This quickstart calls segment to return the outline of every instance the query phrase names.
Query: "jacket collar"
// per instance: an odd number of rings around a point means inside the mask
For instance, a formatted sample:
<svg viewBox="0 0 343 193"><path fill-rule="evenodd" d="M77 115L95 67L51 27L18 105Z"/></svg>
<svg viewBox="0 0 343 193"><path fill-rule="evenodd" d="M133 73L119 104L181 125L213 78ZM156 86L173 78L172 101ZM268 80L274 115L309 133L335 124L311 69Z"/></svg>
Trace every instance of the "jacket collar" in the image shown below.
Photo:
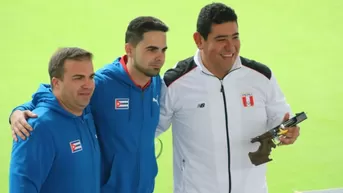
<svg viewBox="0 0 343 193"><path fill-rule="evenodd" d="M198 48L194 56L194 60L196 64L204 73L208 74L213 75L204 65L201 58L200 51ZM241 60L239 54L238 57L237 56L236 60L231 69L230 72L237 69L241 68L242 65Z"/></svg>

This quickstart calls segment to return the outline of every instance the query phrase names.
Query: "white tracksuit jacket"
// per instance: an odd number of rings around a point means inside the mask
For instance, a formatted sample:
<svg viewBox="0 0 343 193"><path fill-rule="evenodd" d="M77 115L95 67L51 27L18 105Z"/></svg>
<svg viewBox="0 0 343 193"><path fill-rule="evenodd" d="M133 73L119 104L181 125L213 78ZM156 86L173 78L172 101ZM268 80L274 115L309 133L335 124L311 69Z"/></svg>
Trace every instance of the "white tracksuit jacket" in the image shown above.
<svg viewBox="0 0 343 193"><path fill-rule="evenodd" d="M266 66L257 62L242 57L238 57L231 71L222 81L212 75L202 64L198 50L194 56L179 62L176 67L167 71L164 76L164 83L160 100L161 111L159 124L156 135L160 134L168 129L172 123L173 147L174 193L267 193L266 174L266 164L254 167L247 154L258 149L259 143L250 143L251 138L255 137L281 123L285 113L291 110L270 69Z"/></svg>

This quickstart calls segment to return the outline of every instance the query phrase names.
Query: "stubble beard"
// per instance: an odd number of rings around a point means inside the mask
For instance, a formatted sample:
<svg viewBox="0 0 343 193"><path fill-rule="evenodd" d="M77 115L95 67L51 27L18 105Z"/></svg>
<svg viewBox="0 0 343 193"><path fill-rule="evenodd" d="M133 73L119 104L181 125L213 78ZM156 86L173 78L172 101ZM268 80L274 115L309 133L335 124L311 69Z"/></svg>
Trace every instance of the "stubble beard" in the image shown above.
<svg viewBox="0 0 343 193"><path fill-rule="evenodd" d="M142 67L135 61L134 64L135 69L146 76L151 78L152 77L153 77L159 74L160 70L150 69L145 69Z"/></svg>

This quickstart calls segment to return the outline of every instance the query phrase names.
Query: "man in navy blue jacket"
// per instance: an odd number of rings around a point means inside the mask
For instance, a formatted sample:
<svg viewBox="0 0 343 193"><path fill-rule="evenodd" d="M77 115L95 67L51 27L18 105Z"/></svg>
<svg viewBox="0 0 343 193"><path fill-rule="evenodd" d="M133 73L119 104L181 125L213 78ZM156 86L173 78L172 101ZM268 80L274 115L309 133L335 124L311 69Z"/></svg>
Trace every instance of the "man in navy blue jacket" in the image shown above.
<svg viewBox="0 0 343 193"><path fill-rule="evenodd" d="M77 192L88 193L100 193L100 148L98 142L92 115L88 105L94 89L92 54L89 52L79 48L64 48L57 51L52 57L49 64L49 71L52 88L48 85L41 85L36 93L32 96L32 103L35 104L34 114L39 115L35 118L29 118L28 123L33 127L33 134L26 140L20 140L13 143L12 157L10 163L10 178L9 193L73 193Z"/></svg>
<svg viewBox="0 0 343 193"><path fill-rule="evenodd" d="M161 85L161 79L159 75L160 70L165 60L165 52L167 48L166 41L166 33L169 29L163 22L156 18L152 17L138 17L130 22L126 31L125 46L126 55L115 59L112 63L105 66L97 71L95 77L96 88L90 104L99 136L100 145L103 154L102 193L151 193L154 189L154 183L157 172L157 162L155 156L154 140L160 112L159 100ZM25 128L29 128L25 121L25 117L33 116L30 112L25 110L33 110L37 104L32 101L16 108L19 111L14 111L11 117L12 127L17 134L22 135L21 131L26 132ZM26 136L30 136L27 132Z"/></svg>

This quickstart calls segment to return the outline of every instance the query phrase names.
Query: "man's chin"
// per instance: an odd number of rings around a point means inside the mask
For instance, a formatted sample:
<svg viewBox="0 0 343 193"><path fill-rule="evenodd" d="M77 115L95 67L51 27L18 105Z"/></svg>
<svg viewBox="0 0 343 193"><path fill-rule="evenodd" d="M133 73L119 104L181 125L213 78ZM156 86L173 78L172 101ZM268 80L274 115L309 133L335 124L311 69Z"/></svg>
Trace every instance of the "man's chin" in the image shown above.
<svg viewBox="0 0 343 193"><path fill-rule="evenodd" d="M153 77L159 75L160 71L160 69L157 69L152 71L146 72L144 74L149 77Z"/></svg>
<svg viewBox="0 0 343 193"><path fill-rule="evenodd" d="M83 108L83 109L87 107L89 105L90 101L91 100L82 100L84 101L79 101L78 106L80 107L78 108Z"/></svg>

